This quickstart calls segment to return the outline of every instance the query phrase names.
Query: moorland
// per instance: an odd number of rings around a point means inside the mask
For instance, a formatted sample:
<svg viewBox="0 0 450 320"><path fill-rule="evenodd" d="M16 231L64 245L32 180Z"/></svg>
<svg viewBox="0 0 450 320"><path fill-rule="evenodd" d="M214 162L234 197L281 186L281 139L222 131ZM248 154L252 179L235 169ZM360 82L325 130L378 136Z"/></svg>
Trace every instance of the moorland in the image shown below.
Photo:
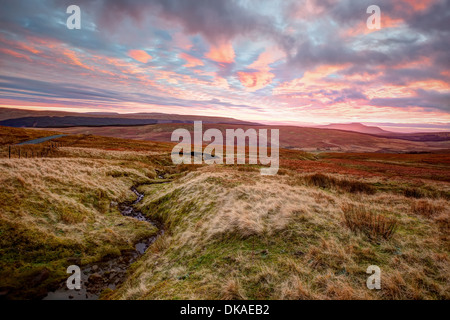
<svg viewBox="0 0 450 320"><path fill-rule="evenodd" d="M146 196L135 206L142 214L158 222L164 230L142 256L127 268L125 280L112 289L105 286L99 297L103 299L450 299L449 271L450 185L450 154L441 144L428 146L422 142L395 140L389 147L383 138L351 132L338 131L350 139L366 139L365 143L355 140L336 153L311 144L311 152L290 147L280 149L280 168L276 176L260 176L260 165L173 165L169 156L174 144L169 142L136 140L122 127L123 138L100 136L104 132L79 133L71 131L0 127L0 292L5 299L42 298L67 278L66 268L75 261L82 267L123 255L142 239L158 234L158 228L121 214L119 204L136 199L132 186ZM368 265L378 265L382 271L382 290L369 290L366 286ZM20 142L58 134L68 135L41 144L16 146ZM304 132L304 136L319 139L318 132ZM328 134L326 144L332 144L333 135ZM140 130L156 130L155 125ZM300 129L285 128L286 133ZM386 147L390 152L379 152Z"/></svg>

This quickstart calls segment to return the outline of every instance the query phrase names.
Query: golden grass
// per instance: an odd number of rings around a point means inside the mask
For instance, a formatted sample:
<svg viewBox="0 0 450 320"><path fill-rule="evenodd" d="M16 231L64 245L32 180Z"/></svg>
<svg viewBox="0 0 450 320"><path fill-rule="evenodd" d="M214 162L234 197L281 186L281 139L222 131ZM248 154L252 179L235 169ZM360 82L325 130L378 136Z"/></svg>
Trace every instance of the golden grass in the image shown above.
<svg viewBox="0 0 450 320"><path fill-rule="evenodd" d="M261 177L258 172L240 170L231 166L202 167L171 184L140 187L148 195L141 205L142 210L165 223L167 230L160 242L139 262L127 283L107 297L111 299L145 298L149 299L357 299L448 299L450 290L446 275L448 269L448 233L437 220L419 219L410 209L413 199L399 195L382 192L374 194L344 192L340 190L312 188L304 184L292 184L292 176ZM382 290L368 290L365 284L367 267L374 264L382 269ZM342 210L349 203L355 204L348 217L354 231L346 226ZM136 288L146 287L145 295L136 294Z"/></svg>
<svg viewBox="0 0 450 320"><path fill-rule="evenodd" d="M377 240L381 238L387 240L391 238L395 232L398 224L398 221L394 218L389 218L382 215L371 212L366 207L349 204L344 204L342 208L346 225L353 231L359 231L365 233L371 240Z"/></svg>
<svg viewBox="0 0 450 320"><path fill-rule="evenodd" d="M242 287L239 279L233 278L235 279L229 279L225 281L223 286L222 289L222 296L221 298L225 300L242 300L246 299L246 298L242 292Z"/></svg>
<svg viewBox="0 0 450 320"><path fill-rule="evenodd" d="M305 181L308 185L316 186L322 188L335 188L341 190L345 192L356 193L360 193L373 194L376 192L375 188L368 184L360 181L355 180L351 180L343 178L337 178L319 173L316 173L311 175L304 177Z"/></svg>

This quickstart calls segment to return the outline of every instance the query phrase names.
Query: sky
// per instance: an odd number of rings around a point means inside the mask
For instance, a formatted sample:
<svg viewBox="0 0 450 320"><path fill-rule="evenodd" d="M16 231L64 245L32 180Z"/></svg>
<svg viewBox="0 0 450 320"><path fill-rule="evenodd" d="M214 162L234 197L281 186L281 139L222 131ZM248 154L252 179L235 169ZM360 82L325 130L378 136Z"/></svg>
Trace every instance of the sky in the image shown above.
<svg viewBox="0 0 450 320"><path fill-rule="evenodd" d="M346 1L324 0L135 0L89 0L0 0L0 107L81 112L158 112L232 117L264 123L302 125L358 122L375 125L395 131L450 131L450 0L352 0ZM66 23L69 15L66 10L69 5L78 5L81 11L81 29L68 29ZM366 12L369 5L377 5L381 10L381 29L368 29L366 20L372 15Z"/></svg>

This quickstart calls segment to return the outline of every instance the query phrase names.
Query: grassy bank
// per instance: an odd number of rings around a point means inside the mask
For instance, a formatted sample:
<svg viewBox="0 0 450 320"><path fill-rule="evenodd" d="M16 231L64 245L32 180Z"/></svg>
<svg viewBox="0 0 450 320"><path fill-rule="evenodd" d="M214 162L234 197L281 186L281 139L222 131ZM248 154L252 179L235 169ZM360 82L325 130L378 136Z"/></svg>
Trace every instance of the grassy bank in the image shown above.
<svg viewBox="0 0 450 320"><path fill-rule="evenodd" d="M352 180L347 179L343 189L334 177L330 186L313 185L310 176L300 175L291 172L273 177L261 177L258 172L237 170L232 167L206 167L190 174L171 185L147 186L141 188L148 195L141 206L144 212L163 221L167 227L166 232L135 267L128 281L118 290L108 296L114 299L391 299L450 299L450 289L447 275L449 270L448 255L449 202L445 199L416 199L383 191L362 188L361 192L346 188ZM382 290L370 291L366 287L368 265L378 265L382 271ZM366 220L348 219L350 207L352 217L360 217ZM385 232L395 223L390 233Z"/></svg>
<svg viewBox="0 0 450 320"><path fill-rule="evenodd" d="M156 228L149 227L146 223L121 215L118 208L118 203L136 198L130 189L133 185L152 181L155 177L159 161L165 161L160 152L144 150L149 148L148 144L141 143L143 151L137 152L119 139L109 139L108 144L101 138L72 136L63 138L65 144L74 146L55 149L48 157L28 159L14 159L0 158L0 291L9 298L33 298L45 295L46 290L67 277L66 268L72 264L83 265L101 260L112 255L119 255L121 250L132 249L137 241L155 234ZM9 140L20 141L23 137L36 138L35 130L13 129L5 129ZM99 144L112 148L120 144L125 151L98 149Z"/></svg>

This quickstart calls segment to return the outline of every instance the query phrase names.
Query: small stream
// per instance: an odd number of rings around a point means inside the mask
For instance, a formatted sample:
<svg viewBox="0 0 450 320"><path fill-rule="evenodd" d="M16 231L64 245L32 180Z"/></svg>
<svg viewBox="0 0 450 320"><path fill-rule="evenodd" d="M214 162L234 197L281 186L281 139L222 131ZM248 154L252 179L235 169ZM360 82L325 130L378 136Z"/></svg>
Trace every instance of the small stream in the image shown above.
<svg viewBox="0 0 450 320"><path fill-rule="evenodd" d="M134 202L125 202L118 205L120 211L122 215L132 217L141 221L145 221L158 228L158 233L152 237L142 240L135 245L135 250L124 250L120 257L105 258L99 262L83 266L81 269L81 290L69 290L66 284L66 280L61 284L57 290L48 293L44 300L97 300L101 292L105 289L109 288L113 290L125 280L128 267L146 252L149 246L164 232L161 224L144 216L135 206L138 203L144 198L144 194L139 192L134 186L130 189L136 194L137 198ZM71 275L67 273L67 278Z"/></svg>

